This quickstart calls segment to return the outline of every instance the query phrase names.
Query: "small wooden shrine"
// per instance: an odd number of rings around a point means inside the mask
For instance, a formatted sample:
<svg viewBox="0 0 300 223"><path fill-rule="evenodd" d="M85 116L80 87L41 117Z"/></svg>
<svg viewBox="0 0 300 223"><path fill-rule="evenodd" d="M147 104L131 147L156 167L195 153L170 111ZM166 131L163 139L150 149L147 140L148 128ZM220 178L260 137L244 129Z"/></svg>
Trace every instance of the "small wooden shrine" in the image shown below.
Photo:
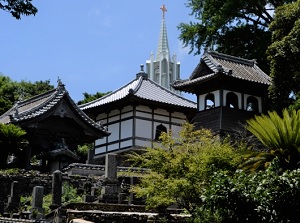
<svg viewBox="0 0 300 223"><path fill-rule="evenodd" d="M59 79L57 88L31 98L27 100L17 102L12 108L0 116L0 122L6 124L11 123L20 127L27 132L26 136L29 143L26 153L23 158L23 164L26 168L30 168L30 159L34 156L42 160L41 170L53 172L55 170L64 168L79 158L74 152L77 148L77 146L86 143L91 143L110 134L103 126L97 124L84 113L71 98Z"/></svg>

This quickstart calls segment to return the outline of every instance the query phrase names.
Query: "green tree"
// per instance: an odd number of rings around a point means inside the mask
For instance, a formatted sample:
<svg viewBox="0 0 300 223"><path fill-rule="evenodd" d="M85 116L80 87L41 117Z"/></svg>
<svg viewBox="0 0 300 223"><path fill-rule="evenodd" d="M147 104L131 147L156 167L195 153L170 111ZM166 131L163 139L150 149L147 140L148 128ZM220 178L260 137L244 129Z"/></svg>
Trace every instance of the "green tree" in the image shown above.
<svg viewBox="0 0 300 223"><path fill-rule="evenodd" d="M11 13L11 15L17 19L21 19L22 14L23 15L27 16L36 14L38 10L37 9L31 2L33 1L31 0L0 0L0 9L1 9L7 12Z"/></svg>
<svg viewBox="0 0 300 223"><path fill-rule="evenodd" d="M268 112L268 116L263 114L247 121L248 124L247 129L260 140L260 142L264 145L270 150L267 154L256 161L262 160L262 158L267 159L264 161L269 162L273 158L277 157L280 161L281 168L286 169L295 169L299 167L300 157L300 110L296 111L295 110L289 111L285 108L281 118L276 111Z"/></svg>
<svg viewBox="0 0 300 223"><path fill-rule="evenodd" d="M0 75L0 115L2 114L12 107L15 102L19 100L23 100L45 92L54 88L54 86L50 84L50 80L42 81L37 81L33 83L29 81L25 81L17 82L12 80L8 77L3 75Z"/></svg>
<svg viewBox="0 0 300 223"><path fill-rule="evenodd" d="M161 138L161 144L154 147L145 149L142 153L130 155L130 160L134 162L134 167L135 165L149 169L149 173L141 178L141 183L133 187L133 191L139 197L146 197L146 205L150 208L164 207L176 203L180 207L185 208L192 213L195 206L199 205L201 193L206 185L206 181L210 178L213 172L220 169L225 170L229 173L234 172L240 160L238 153L229 143L225 142L221 143L219 139L212 135L211 131L205 129L194 131L191 124L185 123L178 139L173 137L171 132L167 133L162 133Z"/></svg>
<svg viewBox="0 0 300 223"><path fill-rule="evenodd" d="M78 105L84 104L95 100L104 96L110 93L110 92L103 93L99 92L97 92L94 94L90 94L86 92L83 93L84 99L77 102Z"/></svg>
<svg viewBox="0 0 300 223"><path fill-rule="evenodd" d="M209 185L203 192L201 199L203 203L198 207L195 215L194 222L200 222L207 223L214 222L218 223L227 222L233 223L244 222L254 222L261 223L272 222L270 223L287 222L294 223L299 222L300 212L300 170L286 171L282 175L277 174L278 164L276 159L266 171L261 171L250 174L246 174L243 172L237 172L232 176L220 171L214 173L210 179Z"/></svg>
<svg viewBox="0 0 300 223"><path fill-rule="evenodd" d="M10 108L11 108L13 104L15 101L15 95L17 91L17 88L15 82L12 81L9 77L0 75L0 114L2 114Z"/></svg>
<svg viewBox="0 0 300 223"><path fill-rule="evenodd" d="M272 44L269 46L268 51L270 62L271 78L272 76L273 83L270 89L270 96L273 101L274 107L277 111L281 111L284 108L292 104L298 99L300 98L300 72L298 68L300 64L300 1L299 1L284 5L276 9L275 17L270 26L270 30L272 31Z"/></svg>
<svg viewBox="0 0 300 223"><path fill-rule="evenodd" d="M268 71L266 63L266 58L265 51L270 43L271 37L268 27L273 19L273 11L279 6L291 1L293 0L281 0L277 1L269 0L258 0L254 1L242 0L227 0L223 1L219 0L188 0L187 7L191 8L192 12L191 14L195 16L196 22L185 23L181 23L178 27L181 32L180 38L186 46L190 46L191 52L195 50L195 54L199 54L202 47L216 46L218 51L245 58L252 59L258 59L258 63L263 67L266 72Z"/></svg>
<svg viewBox="0 0 300 223"><path fill-rule="evenodd" d="M16 154L27 146L27 142L25 138L26 132L22 129L12 124L7 125L3 124L0 123L0 148L1 152L0 161L0 168L5 168L7 161L8 155Z"/></svg>

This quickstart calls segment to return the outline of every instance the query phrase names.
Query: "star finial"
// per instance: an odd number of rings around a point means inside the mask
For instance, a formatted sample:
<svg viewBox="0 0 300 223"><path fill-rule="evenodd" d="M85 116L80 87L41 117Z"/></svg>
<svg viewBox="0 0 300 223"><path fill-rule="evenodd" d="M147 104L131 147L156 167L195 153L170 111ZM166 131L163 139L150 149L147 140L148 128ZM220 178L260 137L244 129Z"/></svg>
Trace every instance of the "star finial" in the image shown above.
<svg viewBox="0 0 300 223"><path fill-rule="evenodd" d="M164 4L159 8L161 9L163 14L163 18L165 18L165 12L167 12L167 10L165 6L165 4Z"/></svg>

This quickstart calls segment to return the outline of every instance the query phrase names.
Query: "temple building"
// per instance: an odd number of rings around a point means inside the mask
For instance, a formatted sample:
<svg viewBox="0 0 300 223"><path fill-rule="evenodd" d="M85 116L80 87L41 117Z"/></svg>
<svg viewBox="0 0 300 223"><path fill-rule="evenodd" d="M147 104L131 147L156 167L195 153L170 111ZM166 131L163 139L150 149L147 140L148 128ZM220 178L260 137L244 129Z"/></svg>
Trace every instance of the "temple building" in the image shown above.
<svg viewBox="0 0 300 223"><path fill-rule="evenodd" d="M31 168L30 163L30 159L34 156L41 160L41 165L37 166L40 170L51 173L56 170L60 170L72 163L78 161L79 157L74 152L77 148L77 146L86 143L92 143L96 140L104 137L110 134L104 127L96 123L83 112L71 98L61 81L59 79L57 88L31 98L27 100L17 102L12 108L0 116L0 123L7 124L13 124L20 127L26 131L26 138L29 143L24 155L21 160L25 168Z"/></svg>
<svg viewBox="0 0 300 223"><path fill-rule="evenodd" d="M123 86L107 95L88 103L79 106L80 108L97 122L106 127L111 134L110 136L96 140L95 144L94 159L101 158L107 153L122 153L136 148L147 147L152 147L159 139L161 132L167 132L171 131L176 135L180 130L184 122L189 121L195 116L196 110L196 103L186 99L179 95L163 87L154 81L150 80L141 65L141 71L136 74L136 78Z"/></svg>
<svg viewBox="0 0 300 223"><path fill-rule="evenodd" d="M177 56L174 54L171 59L170 52L168 42L167 32L165 18L165 13L167 10L164 4L161 8L162 12L162 20L160 29L158 45L155 59L152 52L150 56L150 60L146 60L146 72L149 76L149 79L170 90L180 95L180 91L175 90L170 84L175 81L180 79L180 62L177 61Z"/></svg>
<svg viewBox="0 0 300 223"><path fill-rule="evenodd" d="M242 129L242 125L245 124L247 119L254 117L254 115L266 112L264 105L267 98L268 88L271 84L271 78L258 67L255 60L248 60L212 51L205 49L200 62L187 80L178 81L172 85L175 89L195 94L197 97L197 113L193 121L197 128L208 128L221 135L234 132Z"/></svg>

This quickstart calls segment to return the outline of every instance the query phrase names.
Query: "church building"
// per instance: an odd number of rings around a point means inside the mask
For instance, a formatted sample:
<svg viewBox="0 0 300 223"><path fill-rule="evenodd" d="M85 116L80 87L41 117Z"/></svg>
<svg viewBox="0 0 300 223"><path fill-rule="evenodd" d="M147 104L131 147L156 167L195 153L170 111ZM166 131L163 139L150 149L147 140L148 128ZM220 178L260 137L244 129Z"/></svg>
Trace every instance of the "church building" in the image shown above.
<svg viewBox="0 0 300 223"><path fill-rule="evenodd" d="M149 79L170 90L180 95L180 91L174 89L170 84L175 81L180 79L180 61L178 63L176 53L171 58L168 42L167 32L165 20L165 13L167 10L164 4L161 8L163 15L160 29L158 45L155 59L152 52L150 56L150 60L146 60L146 72L149 76Z"/></svg>

